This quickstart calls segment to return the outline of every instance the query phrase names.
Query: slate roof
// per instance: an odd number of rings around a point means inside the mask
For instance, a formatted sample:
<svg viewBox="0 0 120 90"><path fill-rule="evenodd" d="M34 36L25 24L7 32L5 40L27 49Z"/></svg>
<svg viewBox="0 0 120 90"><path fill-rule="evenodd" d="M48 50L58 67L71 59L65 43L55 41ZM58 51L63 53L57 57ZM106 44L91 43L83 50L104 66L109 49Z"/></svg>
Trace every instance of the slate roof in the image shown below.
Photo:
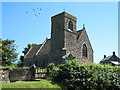
<svg viewBox="0 0 120 90"><path fill-rule="evenodd" d="M101 60L102 61L106 61L110 59L111 59L112 55L107 57L106 57Z"/></svg>
<svg viewBox="0 0 120 90"><path fill-rule="evenodd" d="M50 40L52 39L48 39L46 38L44 42L42 42L44 43L39 45L33 46L31 47L25 56L24 59L29 58L31 58L35 56L46 54L48 54L50 50Z"/></svg>
<svg viewBox="0 0 120 90"><path fill-rule="evenodd" d="M46 40L43 44L39 50L37 54L38 55L48 54L50 50L50 45L51 39L46 39Z"/></svg>
<svg viewBox="0 0 120 90"><path fill-rule="evenodd" d="M40 45L36 45L31 47L27 53L24 58L28 58L35 57L33 56L37 53L38 49L43 45L41 43Z"/></svg>
<svg viewBox="0 0 120 90"><path fill-rule="evenodd" d="M83 30L83 29L79 30L77 32L77 41L80 36Z"/></svg>
<svg viewBox="0 0 120 90"><path fill-rule="evenodd" d="M111 61L118 61L116 62L120 63L120 58L118 58L115 54L115 52L113 52L113 55L106 57L105 57L99 62L102 63L111 63Z"/></svg>

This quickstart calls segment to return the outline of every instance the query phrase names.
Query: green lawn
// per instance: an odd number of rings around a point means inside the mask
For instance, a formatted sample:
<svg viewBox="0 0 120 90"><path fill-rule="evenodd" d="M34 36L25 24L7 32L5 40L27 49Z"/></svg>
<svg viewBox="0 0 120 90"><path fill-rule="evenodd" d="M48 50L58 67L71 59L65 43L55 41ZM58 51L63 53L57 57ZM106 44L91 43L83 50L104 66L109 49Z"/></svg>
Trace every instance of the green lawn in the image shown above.
<svg viewBox="0 0 120 90"><path fill-rule="evenodd" d="M47 80L43 79L45 80L38 81L24 82L16 82L8 83L4 83L2 84L2 88L61 88L59 85L55 84L54 85L51 81Z"/></svg>

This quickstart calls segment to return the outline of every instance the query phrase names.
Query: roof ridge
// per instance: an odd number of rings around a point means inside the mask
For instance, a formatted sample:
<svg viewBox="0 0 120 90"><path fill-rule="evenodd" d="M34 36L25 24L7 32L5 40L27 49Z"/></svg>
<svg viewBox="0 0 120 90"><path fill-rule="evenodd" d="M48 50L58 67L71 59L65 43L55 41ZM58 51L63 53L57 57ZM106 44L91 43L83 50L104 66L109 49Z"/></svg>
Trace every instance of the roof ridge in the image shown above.
<svg viewBox="0 0 120 90"><path fill-rule="evenodd" d="M26 57L33 47L33 45L28 51L24 57L25 59Z"/></svg>

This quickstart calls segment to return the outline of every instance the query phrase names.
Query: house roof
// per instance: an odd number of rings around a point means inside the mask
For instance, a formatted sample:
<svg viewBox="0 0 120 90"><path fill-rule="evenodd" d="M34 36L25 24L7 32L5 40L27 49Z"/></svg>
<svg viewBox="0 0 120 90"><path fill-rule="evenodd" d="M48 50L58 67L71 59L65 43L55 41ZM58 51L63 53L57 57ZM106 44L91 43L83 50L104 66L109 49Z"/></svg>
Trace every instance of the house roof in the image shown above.
<svg viewBox="0 0 120 90"><path fill-rule="evenodd" d="M50 51L50 39L48 39L46 38L44 42L43 43L43 44L32 46L24 57L24 59L29 58L31 58L35 56L46 54Z"/></svg>
<svg viewBox="0 0 120 90"><path fill-rule="evenodd" d="M117 61L119 64L120 62L120 58L118 58L115 54L115 52L113 52L113 55L106 57L106 56L99 62L106 62Z"/></svg>
<svg viewBox="0 0 120 90"><path fill-rule="evenodd" d="M112 55L107 57L106 57L101 60L101 61L105 61L111 59Z"/></svg>

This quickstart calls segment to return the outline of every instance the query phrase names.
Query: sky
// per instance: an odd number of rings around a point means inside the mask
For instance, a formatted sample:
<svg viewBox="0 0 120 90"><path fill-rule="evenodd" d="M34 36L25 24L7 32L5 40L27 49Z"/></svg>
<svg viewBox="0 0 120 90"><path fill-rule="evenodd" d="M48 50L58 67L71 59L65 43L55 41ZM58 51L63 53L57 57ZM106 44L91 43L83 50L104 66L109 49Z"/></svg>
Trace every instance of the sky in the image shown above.
<svg viewBox="0 0 120 90"><path fill-rule="evenodd" d="M118 7L118 55L120 59L120 2L119 0Z"/></svg>
<svg viewBox="0 0 120 90"><path fill-rule="evenodd" d="M94 62L97 63L102 59L104 55L108 55L106 56L112 55L112 52L115 51L117 56L118 54L118 2L3 2L2 5L2 39L4 40L6 39L15 40L15 44L19 47L17 47L17 51L19 54L19 56L22 55L23 48L27 46L27 44L33 43L42 44L45 39L46 38L50 38L51 28L51 17L55 15L64 11L64 10L69 13L77 17L77 30L79 30L83 28L83 24L85 24L86 30L93 48L94 52ZM38 13L38 17L34 15ZM37 10L34 13L33 9Z"/></svg>

